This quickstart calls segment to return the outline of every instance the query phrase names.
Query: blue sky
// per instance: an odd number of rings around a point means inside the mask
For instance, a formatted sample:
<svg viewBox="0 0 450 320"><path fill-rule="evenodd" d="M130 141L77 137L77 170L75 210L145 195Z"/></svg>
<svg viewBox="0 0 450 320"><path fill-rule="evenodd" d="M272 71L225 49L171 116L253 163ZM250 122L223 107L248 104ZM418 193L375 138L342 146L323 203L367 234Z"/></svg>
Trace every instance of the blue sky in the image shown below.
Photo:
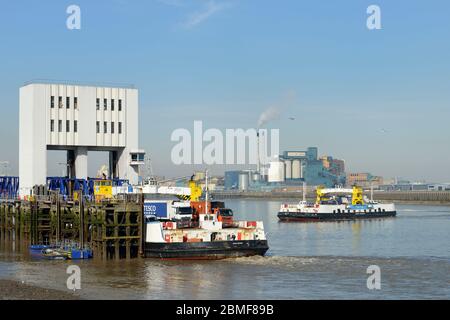
<svg viewBox="0 0 450 320"><path fill-rule="evenodd" d="M10 160L13 173L17 173L18 149L18 89L26 81L37 78L97 82L134 83L140 90L140 125L141 145L153 158L154 171L162 175L173 176L191 173L193 166L176 167L170 164L171 132L178 128L193 129L193 120L203 120L206 128L254 128L259 116L267 107L284 105L280 117L269 123L268 128L280 128L281 149L305 149L309 146L318 146L320 154L328 154L345 159L349 171L366 171L387 177L396 176L433 181L450 181L449 115L450 110L450 25L448 1L331 1L205 0L153 0L28 1L2 1L0 12L0 141L0 160ZM381 7L382 30L369 31L366 27L366 8L373 3ZM81 30L67 30L66 25L66 8L72 4L80 5L82 15ZM50 173L58 173L61 169L50 163ZM96 159L90 167L98 166L104 159ZM284 101L287 94L295 98Z"/></svg>

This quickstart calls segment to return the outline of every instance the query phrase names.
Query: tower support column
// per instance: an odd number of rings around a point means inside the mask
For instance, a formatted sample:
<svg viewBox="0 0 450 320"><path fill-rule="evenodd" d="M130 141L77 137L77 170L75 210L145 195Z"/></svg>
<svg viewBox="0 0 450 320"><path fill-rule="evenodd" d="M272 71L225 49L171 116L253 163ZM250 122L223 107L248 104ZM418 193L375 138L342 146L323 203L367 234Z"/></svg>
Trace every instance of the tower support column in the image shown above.
<svg viewBox="0 0 450 320"><path fill-rule="evenodd" d="M88 177L88 149L85 147L77 147L75 151L75 174L76 178L81 179L87 179Z"/></svg>

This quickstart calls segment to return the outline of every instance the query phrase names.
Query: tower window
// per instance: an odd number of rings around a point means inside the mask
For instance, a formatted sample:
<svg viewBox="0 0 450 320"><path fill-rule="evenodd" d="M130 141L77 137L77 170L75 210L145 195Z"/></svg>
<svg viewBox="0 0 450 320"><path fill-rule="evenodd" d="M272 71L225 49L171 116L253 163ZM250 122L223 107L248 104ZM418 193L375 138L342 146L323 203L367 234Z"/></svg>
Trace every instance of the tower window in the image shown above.
<svg viewBox="0 0 450 320"><path fill-rule="evenodd" d="M66 120L66 132L70 132L70 121L68 120Z"/></svg>
<svg viewBox="0 0 450 320"><path fill-rule="evenodd" d="M96 110L100 110L100 100L98 97L96 100Z"/></svg>
<svg viewBox="0 0 450 320"><path fill-rule="evenodd" d="M122 109L122 101L120 98L118 101L118 111L121 111Z"/></svg>
<svg viewBox="0 0 450 320"><path fill-rule="evenodd" d="M111 122L111 134L114 134L114 122Z"/></svg>
<svg viewBox="0 0 450 320"><path fill-rule="evenodd" d="M96 123L96 132L99 133L100 133L100 124L98 120Z"/></svg>
<svg viewBox="0 0 450 320"><path fill-rule="evenodd" d="M78 98L76 97L74 97L74 109L77 109L78 107Z"/></svg>
<svg viewBox="0 0 450 320"><path fill-rule="evenodd" d="M54 120L52 119L50 123L50 131L53 132L54 132Z"/></svg>
<svg viewBox="0 0 450 320"><path fill-rule="evenodd" d="M62 132L62 120L58 120L58 132Z"/></svg>
<svg viewBox="0 0 450 320"><path fill-rule="evenodd" d="M112 99L111 102L111 111L114 111L114 99Z"/></svg>
<svg viewBox="0 0 450 320"><path fill-rule="evenodd" d="M55 97L53 96L51 96L51 108L54 108Z"/></svg>
<svg viewBox="0 0 450 320"><path fill-rule="evenodd" d="M104 132L106 135L107 131L107 123L105 120L104 125Z"/></svg>
<svg viewBox="0 0 450 320"><path fill-rule="evenodd" d="M69 109L70 107L70 97L66 97L66 108Z"/></svg>
<svg viewBox="0 0 450 320"><path fill-rule="evenodd" d="M58 104L59 108L62 108L63 106L62 98L60 95L58 98Z"/></svg>
<svg viewBox="0 0 450 320"><path fill-rule="evenodd" d="M74 123L74 132L77 133L77 120L75 120Z"/></svg>
<svg viewBox="0 0 450 320"><path fill-rule="evenodd" d="M122 122L118 122L118 133L121 134L122 134Z"/></svg>
<svg viewBox="0 0 450 320"><path fill-rule="evenodd" d="M104 109L106 112L107 108L107 99L104 99Z"/></svg>

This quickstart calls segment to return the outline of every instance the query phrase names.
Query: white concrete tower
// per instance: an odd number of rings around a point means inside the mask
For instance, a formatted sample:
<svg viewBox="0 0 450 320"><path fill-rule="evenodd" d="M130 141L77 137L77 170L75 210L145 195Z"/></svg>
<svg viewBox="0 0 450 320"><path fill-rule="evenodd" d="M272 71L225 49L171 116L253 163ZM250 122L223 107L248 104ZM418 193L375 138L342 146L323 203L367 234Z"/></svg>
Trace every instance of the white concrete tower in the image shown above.
<svg viewBox="0 0 450 320"><path fill-rule="evenodd" d="M20 88L19 165L19 192L21 196L31 194L34 185L46 185L47 171L47 150L67 150L69 171L72 177L83 179L88 178L88 151L108 151L110 155L110 170L111 178L128 179L132 185L138 183L138 166L144 164L144 151L139 149L138 120L138 90L130 87L100 87L84 85L49 83L30 83Z"/></svg>

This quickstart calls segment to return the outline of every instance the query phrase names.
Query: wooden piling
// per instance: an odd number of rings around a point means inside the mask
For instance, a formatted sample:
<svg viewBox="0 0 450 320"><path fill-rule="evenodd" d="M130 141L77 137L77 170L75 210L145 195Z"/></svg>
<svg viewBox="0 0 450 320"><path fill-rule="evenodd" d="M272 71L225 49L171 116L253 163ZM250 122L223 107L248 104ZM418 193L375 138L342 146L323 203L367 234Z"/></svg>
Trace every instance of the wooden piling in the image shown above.
<svg viewBox="0 0 450 320"><path fill-rule="evenodd" d="M94 257L104 260L111 259L130 259L138 257L143 252L142 225L142 202L132 200L123 202L113 201L99 203L91 202L82 202L66 201L54 195L50 199L44 200L18 201L0 201L0 241L2 245L12 242L13 239L25 248L32 244L38 244L59 243L65 241L71 241L89 245L94 253Z"/></svg>

